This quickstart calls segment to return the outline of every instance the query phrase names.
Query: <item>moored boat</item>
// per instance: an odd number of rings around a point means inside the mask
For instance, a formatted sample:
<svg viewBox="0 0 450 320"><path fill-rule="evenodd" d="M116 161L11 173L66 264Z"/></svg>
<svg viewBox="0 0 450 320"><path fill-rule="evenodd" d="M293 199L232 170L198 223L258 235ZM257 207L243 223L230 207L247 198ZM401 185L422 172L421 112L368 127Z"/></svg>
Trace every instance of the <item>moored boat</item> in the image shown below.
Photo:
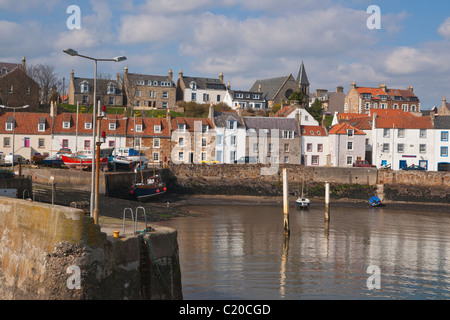
<svg viewBox="0 0 450 320"><path fill-rule="evenodd" d="M299 209L300 208L304 209L309 208L310 204L310 200L307 198L306 198L301 197L296 200L296 205Z"/></svg>
<svg viewBox="0 0 450 320"><path fill-rule="evenodd" d="M118 169L132 170L136 168L139 164L144 167L148 164L148 160L145 155L141 151L131 148L126 149L122 149L115 155L111 156L110 161L110 165Z"/></svg>
<svg viewBox="0 0 450 320"><path fill-rule="evenodd" d="M155 175L147 179L140 182L135 182L131 188L130 187L129 193L132 197L136 198L138 201L143 202L148 201L153 198L159 197L167 192L167 188L160 175Z"/></svg>
<svg viewBox="0 0 450 320"><path fill-rule="evenodd" d="M378 207L383 205L382 201L379 197L375 196L374 196L369 199L369 205L372 207Z"/></svg>
<svg viewBox="0 0 450 320"><path fill-rule="evenodd" d="M48 157L43 160L44 164L53 166L60 165L64 164L64 163L61 156L63 155L68 156L72 155L72 153L70 149L60 149L55 155Z"/></svg>

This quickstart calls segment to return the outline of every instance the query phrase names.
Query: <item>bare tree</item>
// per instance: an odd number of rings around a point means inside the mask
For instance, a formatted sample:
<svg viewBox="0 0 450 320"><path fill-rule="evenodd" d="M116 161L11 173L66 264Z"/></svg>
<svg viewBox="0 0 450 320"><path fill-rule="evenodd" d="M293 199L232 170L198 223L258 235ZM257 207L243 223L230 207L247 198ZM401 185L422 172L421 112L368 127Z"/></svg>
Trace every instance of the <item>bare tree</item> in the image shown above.
<svg viewBox="0 0 450 320"><path fill-rule="evenodd" d="M45 64L38 64L36 65L31 65L27 67L27 71L28 75L32 78L39 84L40 88L40 99L42 104L50 104L50 98L55 92L59 92L62 87L62 82L55 73L55 67L51 65Z"/></svg>

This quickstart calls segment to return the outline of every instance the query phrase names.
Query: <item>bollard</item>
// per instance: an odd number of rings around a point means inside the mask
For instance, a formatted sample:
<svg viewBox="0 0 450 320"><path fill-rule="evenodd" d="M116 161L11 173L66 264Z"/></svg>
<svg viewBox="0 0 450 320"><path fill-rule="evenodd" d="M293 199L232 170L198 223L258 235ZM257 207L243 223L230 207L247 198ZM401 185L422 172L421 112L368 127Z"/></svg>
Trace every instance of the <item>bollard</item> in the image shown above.
<svg viewBox="0 0 450 320"><path fill-rule="evenodd" d="M326 181L325 188L325 221L329 221L330 219L330 184L327 182Z"/></svg>
<svg viewBox="0 0 450 320"><path fill-rule="evenodd" d="M284 231L287 235L288 234L290 233L289 222L289 212L288 193L288 179L287 170L283 168L283 194L284 214Z"/></svg>

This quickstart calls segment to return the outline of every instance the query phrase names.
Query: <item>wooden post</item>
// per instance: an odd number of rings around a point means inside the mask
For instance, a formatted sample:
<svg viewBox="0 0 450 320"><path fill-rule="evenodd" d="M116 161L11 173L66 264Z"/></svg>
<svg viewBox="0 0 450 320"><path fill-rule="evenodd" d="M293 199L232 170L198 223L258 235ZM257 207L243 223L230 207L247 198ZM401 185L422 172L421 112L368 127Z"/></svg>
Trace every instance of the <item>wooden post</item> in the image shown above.
<svg viewBox="0 0 450 320"><path fill-rule="evenodd" d="M325 188L325 221L329 221L330 219L330 184L327 182L326 181Z"/></svg>
<svg viewBox="0 0 450 320"><path fill-rule="evenodd" d="M284 231L287 235L288 234L290 233L289 222L289 211L288 192L288 180L287 169L283 169L283 194L284 214Z"/></svg>

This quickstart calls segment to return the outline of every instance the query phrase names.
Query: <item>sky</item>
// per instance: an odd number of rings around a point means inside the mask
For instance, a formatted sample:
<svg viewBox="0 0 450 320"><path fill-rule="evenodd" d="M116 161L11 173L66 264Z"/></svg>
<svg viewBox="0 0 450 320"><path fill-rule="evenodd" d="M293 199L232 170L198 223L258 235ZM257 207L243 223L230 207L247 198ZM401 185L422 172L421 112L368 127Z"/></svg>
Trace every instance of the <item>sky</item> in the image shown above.
<svg viewBox="0 0 450 320"><path fill-rule="evenodd" d="M303 60L311 86L309 90L324 89L335 91L336 86L342 86L347 93L353 81L359 86L378 86L384 83L390 88L403 89L413 86L424 110L440 105L443 97L450 97L450 2L433 0L424 1L308 0L47 0L0 0L0 61L19 63L24 55L28 65L47 64L55 66L55 73L68 84L72 68L78 77L94 78L94 62L65 54L62 49L73 48L83 55L99 58L110 58L125 55L127 62L98 62L98 74L113 76L128 67L130 73L165 75L172 69L176 81L180 69L187 76L210 77L218 78L221 72L234 90L249 90L256 80L297 74ZM75 12L66 10L73 5L80 7L79 29L68 28ZM366 12L372 4L379 7L381 14L375 21L372 11ZM378 29L368 28L367 20L380 22Z"/></svg>

